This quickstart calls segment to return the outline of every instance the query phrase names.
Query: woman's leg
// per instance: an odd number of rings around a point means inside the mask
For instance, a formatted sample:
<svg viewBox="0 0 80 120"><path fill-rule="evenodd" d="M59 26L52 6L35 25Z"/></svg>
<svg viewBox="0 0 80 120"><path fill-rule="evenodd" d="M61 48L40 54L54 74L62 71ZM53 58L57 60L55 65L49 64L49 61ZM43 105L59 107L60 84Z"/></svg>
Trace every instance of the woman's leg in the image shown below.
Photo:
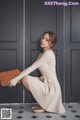
<svg viewBox="0 0 80 120"><path fill-rule="evenodd" d="M22 79L22 83L30 92L30 90L27 80L28 82L28 76L27 75ZM32 111L38 108L40 108L40 105L39 104L34 107L32 107Z"/></svg>
<svg viewBox="0 0 80 120"><path fill-rule="evenodd" d="M29 76L25 76L22 80L22 84L30 91L30 89L27 81L28 77Z"/></svg>

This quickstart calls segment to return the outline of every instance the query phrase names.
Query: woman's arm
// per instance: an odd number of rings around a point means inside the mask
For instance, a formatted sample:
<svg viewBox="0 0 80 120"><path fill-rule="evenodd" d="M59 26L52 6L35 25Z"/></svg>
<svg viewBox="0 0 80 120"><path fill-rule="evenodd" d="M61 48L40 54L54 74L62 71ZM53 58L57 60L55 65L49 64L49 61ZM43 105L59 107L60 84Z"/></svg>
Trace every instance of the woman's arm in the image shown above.
<svg viewBox="0 0 80 120"><path fill-rule="evenodd" d="M41 57L32 64L32 65L21 72L19 76L18 74L18 76L14 78L17 82L18 81L24 77L25 76L29 74L35 70L42 65L43 65L48 62L51 58L51 57L48 52L44 52Z"/></svg>

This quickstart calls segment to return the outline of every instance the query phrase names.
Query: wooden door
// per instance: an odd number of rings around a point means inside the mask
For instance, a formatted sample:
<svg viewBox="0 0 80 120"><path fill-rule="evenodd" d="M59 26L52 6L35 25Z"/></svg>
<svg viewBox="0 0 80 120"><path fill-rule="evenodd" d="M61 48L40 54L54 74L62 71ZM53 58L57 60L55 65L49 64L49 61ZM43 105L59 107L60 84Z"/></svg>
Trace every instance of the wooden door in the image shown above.
<svg viewBox="0 0 80 120"><path fill-rule="evenodd" d="M23 28L22 24L23 16L23 4L22 0L0 0L0 72L2 72L15 69L18 68L16 69L22 70L23 68L23 46L22 48L23 40L23 31L22 27ZM8 87L4 87L0 86L0 103L22 103L23 101L23 89L22 84L19 84L15 87L11 87L13 88Z"/></svg>
<svg viewBox="0 0 80 120"><path fill-rule="evenodd" d="M26 40L25 49L25 54L26 68L30 66L36 59L38 55L41 51L39 44L40 40L40 38L43 32L48 31L52 31L56 33L57 35L57 43L55 47L55 50L57 54L57 74L62 90L62 94L64 94L63 89L64 89L63 76L64 72L63 74L63 14L64 10L63 12L63 7L53 6L55 7L51 6L44 6L44 4L43 0L34 0L36 1L30 0L26 0L25 3L25 9L26 7L25 12L25 42ZM26 89L25 90L25 102L35 102L35 100L30 92ZM33 72L29 75L35 76L39 76L40 74L37 70ZM63 96L64 98L64 95Z"/></svg>
<svg viewBox="0 0 80 120"><path fill-rule="evenodd" d="M71 102L79 102L80 100L80 92L79 94L80 88L80 6L69 6L64 10L66 10L65 13L65 101L68 102L66 101ZM79 0L78 1L79 3Z"/></svg>

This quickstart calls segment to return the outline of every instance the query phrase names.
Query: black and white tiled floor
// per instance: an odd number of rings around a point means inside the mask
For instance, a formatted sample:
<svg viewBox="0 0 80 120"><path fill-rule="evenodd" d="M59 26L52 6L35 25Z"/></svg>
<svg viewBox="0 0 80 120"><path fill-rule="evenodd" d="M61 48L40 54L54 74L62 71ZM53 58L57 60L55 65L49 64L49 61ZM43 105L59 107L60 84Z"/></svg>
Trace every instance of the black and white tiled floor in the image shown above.
<svg viewBox="0 0 80 120"><path fill-rule="evenodd" d="M66 113L63 115L46 112L42 113L33 113L31 109L31 107L36 105L36 103L32 103L30 104L19 104L11 105L13 104L5 105L1 105L0 103L0 112L1 112L1 108L11 108L12 110L12 120L49 120L47 119L54 120L80 120L80 103L64 103L64 106L66 110ZM0 116L0 120L1 120L1 118ZM1 117L1 113L0 114Z"/></svg>

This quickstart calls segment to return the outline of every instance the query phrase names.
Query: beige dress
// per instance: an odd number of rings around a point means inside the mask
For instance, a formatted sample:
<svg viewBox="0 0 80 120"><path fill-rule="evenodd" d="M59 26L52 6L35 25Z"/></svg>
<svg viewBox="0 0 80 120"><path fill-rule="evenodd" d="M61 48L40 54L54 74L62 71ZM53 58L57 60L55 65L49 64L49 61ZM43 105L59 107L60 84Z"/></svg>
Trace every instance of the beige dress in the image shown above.
<svg viewBox="0 0 80 120"><path fill-rule="evenodd" d="M47 111L50 112L58 113L62 114L66 112L65 111L64 107L62 103L62 98L60 85L56 75L56 61L54 52L50 49L51 50L48 50L40 54L39 55L35 62L29 67L27 68L23 71L22 71L20 75L15 78L16 79L20 79L27 75L28 75L28 82L30 89L30 90L32 94L36 100L40 105L41 106ZM41 77L37 77L31 76L28 74L35 70L36 69L37 69L41 72L42 76Z"/></svg>

